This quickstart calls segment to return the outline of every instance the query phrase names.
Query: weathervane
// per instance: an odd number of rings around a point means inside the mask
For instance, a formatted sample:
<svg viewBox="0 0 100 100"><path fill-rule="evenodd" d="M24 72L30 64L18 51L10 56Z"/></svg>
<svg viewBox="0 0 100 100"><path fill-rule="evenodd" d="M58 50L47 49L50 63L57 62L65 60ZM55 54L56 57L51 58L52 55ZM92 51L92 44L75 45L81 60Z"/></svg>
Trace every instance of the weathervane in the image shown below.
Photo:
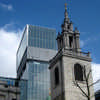
<svg viewBox="0 0 100 100"><path fill-rule="evenodd" d="M67 3L65 3L65 9L67 9Z"/></svg>

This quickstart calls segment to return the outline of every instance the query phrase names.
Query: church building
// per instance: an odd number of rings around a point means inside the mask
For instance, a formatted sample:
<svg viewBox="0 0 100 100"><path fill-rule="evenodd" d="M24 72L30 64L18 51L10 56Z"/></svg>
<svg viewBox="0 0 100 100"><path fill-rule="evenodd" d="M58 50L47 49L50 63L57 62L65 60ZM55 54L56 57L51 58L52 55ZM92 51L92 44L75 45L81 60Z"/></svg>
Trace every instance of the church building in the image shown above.
<svg viewBox="0 0 100 100"><path fill-rule="evenodd" d="M82 51L80 47L80 34L77 28L73 29L73 24L70 20L68 16L67 8L66 5L68 4L65 4L65 15L64 22L62 25L62 32L60 33L58 33L57 39L58 49L58 53L50 60L50 64L49 68L50 70L51 88L51 100L95 100L94 97L94 90L92 84L93 82L91 68L91 62L92 60L90 56L90 54L88 51L87 53L83 52Z"/></svg>

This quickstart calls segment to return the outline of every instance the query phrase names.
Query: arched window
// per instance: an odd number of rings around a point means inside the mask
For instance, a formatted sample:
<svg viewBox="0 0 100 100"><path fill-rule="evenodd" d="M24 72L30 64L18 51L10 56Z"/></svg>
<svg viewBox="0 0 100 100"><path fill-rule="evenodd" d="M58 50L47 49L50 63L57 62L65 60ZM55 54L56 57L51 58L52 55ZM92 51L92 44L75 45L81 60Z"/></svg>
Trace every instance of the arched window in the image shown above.
<svg viewBox="0 0 100 100"><path fill-rule="evenodd" d="M75 64L74 66L74 70L75 80L82 81L83 81L83 70L81 65L79 64Z"/></svg>
<svg viewBox="0 0 100 100"><path fill-rule="evenodd" d="M59 83L59 71L58 67L56 67L54 73L55 71L55 85L58 85Z"/></svg>
<svg viewBox="0 0 100 100"><path fill-rule="evenodd" d="M69 36L69 47L72 48L73 41L73 37L71 36Z"/></svg>

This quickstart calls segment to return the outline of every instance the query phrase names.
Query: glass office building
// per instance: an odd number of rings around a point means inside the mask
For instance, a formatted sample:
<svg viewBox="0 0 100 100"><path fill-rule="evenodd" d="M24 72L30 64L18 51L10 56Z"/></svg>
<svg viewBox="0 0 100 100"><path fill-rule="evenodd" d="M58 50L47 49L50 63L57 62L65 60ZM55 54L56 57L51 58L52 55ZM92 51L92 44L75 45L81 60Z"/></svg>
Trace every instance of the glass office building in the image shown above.
<svg viewBox="0 0 100 100"><path fill-rule="evenodd" d="M23 33L22 39L19 46L16 57L17 57L17 78L20 79L26 79L27 81L27 100L47 100L49 96L50 84L50 75L48 67L49 65L49 61L56 53L56 31L57 30L48 28L37 26L27 25Z"/></svg>

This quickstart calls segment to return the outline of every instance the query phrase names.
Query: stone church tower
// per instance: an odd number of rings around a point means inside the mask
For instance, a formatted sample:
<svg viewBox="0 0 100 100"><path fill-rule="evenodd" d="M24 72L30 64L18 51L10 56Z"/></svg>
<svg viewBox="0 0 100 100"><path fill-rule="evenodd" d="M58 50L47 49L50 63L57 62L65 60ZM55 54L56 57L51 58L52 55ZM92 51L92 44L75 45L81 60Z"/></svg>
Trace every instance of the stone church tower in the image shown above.
<svg viewBox="0 0 100 100"><path fill-rule="evenodd" d="M88 53L86 53L82 52L80 46L80 39L79 41L80 34L76 27L74 31L73 28L73 23L69 20L67 11L67 7L65 5L65 15L64 22L62 25L62 31L60 34L59 32L57 38L58 48L58 52L54 58L50 60L50 64L49 69L50 69L51 85L51 100L95 100L94 97L94 90L92 85L91 85L93 81L92 77L91 68L91 59L89 51Z"/></svg>

